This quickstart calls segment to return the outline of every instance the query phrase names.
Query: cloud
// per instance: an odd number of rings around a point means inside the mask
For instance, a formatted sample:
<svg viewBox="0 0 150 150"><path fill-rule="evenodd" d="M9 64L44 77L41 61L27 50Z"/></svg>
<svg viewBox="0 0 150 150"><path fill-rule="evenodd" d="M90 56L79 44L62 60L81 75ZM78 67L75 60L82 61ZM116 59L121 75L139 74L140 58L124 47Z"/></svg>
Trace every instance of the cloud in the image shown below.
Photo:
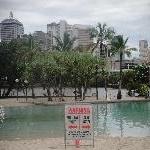
<svg viewBox="0 0 150 150"><path fill-rule="evenodd" d="M46 31L46 25L54 21L58 21L61 19L65 19L70 24L90 24L95 25L99 22L106 23L110 26L114 27L118 34L123 34L129 37L129 44L133 45L138 46L138 41L141 39L146 39L150 41L150 27L149 29L150 23L150 0L123 0L125 1L117 0L27 0L29 1L21 0L0 0L0 21L6 18L11 10L14 12L14 16L23 23L25 28L25 32L30 33L28 32L33 32L36 30L42 30Z"/></svg>

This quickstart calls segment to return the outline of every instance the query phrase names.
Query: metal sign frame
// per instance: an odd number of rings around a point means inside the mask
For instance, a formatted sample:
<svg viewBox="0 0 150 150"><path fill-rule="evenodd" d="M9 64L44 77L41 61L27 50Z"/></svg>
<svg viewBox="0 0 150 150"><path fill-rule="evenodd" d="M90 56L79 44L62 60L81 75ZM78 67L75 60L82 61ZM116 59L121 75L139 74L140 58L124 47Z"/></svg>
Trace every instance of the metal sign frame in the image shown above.
<svg viewBox="0 0 150 150"><path fill-rule="evenodd" d="M70 104L65 105L65 109L64 126L64 137L65 149L66 147L67 146L93 146L94 148L94 137L93 120L93 105L89 104L85 104L81 103L83 104L78 104L68 105ZM80 145L79 141L89 141L92 143L90 144L82 144ZM67 141L73 141L76 143L74 144L67 144Z"/></svg>

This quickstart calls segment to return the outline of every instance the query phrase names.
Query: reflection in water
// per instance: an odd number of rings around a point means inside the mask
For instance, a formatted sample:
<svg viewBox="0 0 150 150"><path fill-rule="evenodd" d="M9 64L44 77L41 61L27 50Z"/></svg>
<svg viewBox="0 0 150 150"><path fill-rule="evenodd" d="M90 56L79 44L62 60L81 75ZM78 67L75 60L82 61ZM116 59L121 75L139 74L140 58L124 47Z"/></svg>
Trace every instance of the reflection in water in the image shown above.
<svg viewBox="0 0 150 150"><path fill-rule="evenodd" d="M134 103L128 102L127 103L123 103L109 104L99 105L99 104L95 107L97 119L95 119L95 127L96 135L106 134L114 136L150 136L150 103L148 102L138 102Z"/></svg>
<svg viewBox="0 0 150 150"><path fill-rule="evenodd" d="M0 108L0 128L4 127L3 126L4 121L5 117L5 112L3 107L1 105Z"/></svg>
<svg viewBox="0 0 150 150"><path fill-rule="evenodd" d="M54 137L64 137L64 106L28 106L26 107L15 107L5 108L5 112L7 117L5 120L3 128L0 128L0 139L2 138L6 139L6 138L10 139L15 138L31 138ZM113 136L150 136L150 102L133 102L135 103L127 102L129 103L99 104L93 106L94 110L94 130L95 136L101 135L105 135L105 134Z"/></svg>
<svg viewBox="0 0 150 150"><path fill-rule="evenodd" d="M0 138L29 138L50 137L54 137L63 136L64 126L64 110L62 106L30 106L26 107L13 107L7 108L5 109L7 118L5 121L3 129L0 129Z"/></svg>

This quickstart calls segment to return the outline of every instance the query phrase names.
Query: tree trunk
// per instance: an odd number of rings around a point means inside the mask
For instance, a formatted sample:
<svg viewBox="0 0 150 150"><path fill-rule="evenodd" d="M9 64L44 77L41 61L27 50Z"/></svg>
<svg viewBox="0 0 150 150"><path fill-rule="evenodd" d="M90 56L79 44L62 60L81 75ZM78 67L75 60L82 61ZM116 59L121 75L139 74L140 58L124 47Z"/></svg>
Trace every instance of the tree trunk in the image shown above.
<svg viewBox="0 0 150 150"><path fill-rule="evenodd" d="M100 41L99 39L96 44L92 49L91 52L93 53L96 48L98 45Z"/></svg>
<svg viewBox="0 0 150 150"><path fill-rule="evenodd" d="M83 91L84 89L83 94L83 100L85 100L85 95L87 91L87 87L85 82L85 87L83 87Z"/></svg>
<svg viewBox="0 0 150 150"><path fill-rule="evenodd" d="M108 57L108 53L106 45L103 44L101 40L100 48L102 55L103 53L103 49L104 51L104 56L106 60L106 71L108 69L109 71L108 66L108 59L107 61ZM105 96L106 101L107 99L107 94L108 96L107 92L108 94L107 83L107 75L106 73L104 80Z"/></svg>
<svg viewBox="0 0 150 150"><path fill-rule="evenodd" d="M52 101L51 92L50 93L50 88L47 88L48 100L48 101Z"/></svg>
<svg viewBox="0 0 150 150"><path fill-rule="evenodd" d="M60 73L59 82L59 95L61 98L61 100L63 100L62 93L62 77Z"/></svg>
<svg viewBox="0 0 150 150"><path fill-rule="evenodd" d="M32 84L31 86L32 96L32 98L35 98L34 88Z"/></svg>
<svg viewBox="0 0 150 150"><path fill-rule="evenodd" d="M105 99L107 100L108 93L107 84L107 77L105 77L105 92L106 96L105 94Z"/></svg>
<svg viewBox="0 0 150 150"><path fill-rule="evenodd" d="M120 54L120 73L119 86L118 90L117 99L121 99L122 97L121 91L122 83L122 56L123 54L121 49Z"/></svg>
<svg viewBox="0 0 150 150"><path fill-rule="evenodd" d="M0 82L0 97L2 97L2 88L3 84L1 80Z"/></svg>
<svg viewBox="0 0 150 150"><path fill-rule="evenodd" d="M6 97L8 97L13 87L13 85L11 84L8 89L6 93L5 94Z"/></svg>
<svg viewBox="0 0 150 150"><path fill-rule="evenodd" d="M75 85L75 92L74 90L75 98L75 102L77 99L77 92L76 83Z"/></svg>
<svg viewBox="0 0 150 150"><path fill-rule="evenodd" d="M76 78L76 72L75 74L74 80L75 92L74 90L75 98L75 102L77 99L77 91Z"/></svg>
<svg viewBox="0 0 150 150"><path fill-rule="evenodd" d="M2 95L2 97L5 97L5 87L4 87Z"/></svg>
<svg viewBox="0 0 150 150"><path fill-rule="evenodd" d="M82 87L78 87L78 95L81 99L82 97Z"/></svg>
<svg viewBox="0 0 150 150"><path fill-rule="evenodd" d="M98 66L96 64L96 73L95 71L96 75L95 74L96 77L96 98L98 101Z"/></svg>

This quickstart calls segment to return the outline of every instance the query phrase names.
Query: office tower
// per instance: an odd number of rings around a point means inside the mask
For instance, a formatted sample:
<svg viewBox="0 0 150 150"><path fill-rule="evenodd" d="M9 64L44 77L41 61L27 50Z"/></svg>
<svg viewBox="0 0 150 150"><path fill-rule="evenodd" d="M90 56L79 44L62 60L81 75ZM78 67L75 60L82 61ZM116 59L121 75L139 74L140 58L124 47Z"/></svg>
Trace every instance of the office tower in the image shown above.
<svg viewBox="0 0 150 150"><path fill-rule="evenodd" d="M64 33L67 32L70 36L71 39L75 38L76 39L74 43L73 48L78 47L84 47L84 48L89 46L92 42L92 40L90 38L90 34L89 30L90 26L82 25L72 25L66 24L68 23L64 20L60 20L60 22L58 23L52 22L52 23L47 25L47 33L49 36L49 40L48 44L51 49L53 49L51 48L57 44L56 38L54 37L59 37L63 40Z"/></svg>
<svg viewBox="0 0 150 150"><path fill-rule="evenodd" d="M47 50L47 34L42 31L36 31L33 33L33 37L34 43L36 46L37 47L41 50Z"/></svg>
<svg viewBox="0 0 150 150"><path fill-rule="evenodd" d="M49 36L50 37L49 42L49 48L52 49L52 45L53 46L57 44L56 42L56 39L53 37L58 37L59 36L58 31L58 24L55 23L55 22L51 22L53 23L47 25L47 33Z"/></svg>
<svg viewBox="0 0 150 150"><path fill-rule="evenodd" d="M147 60L148 58L149 51L150 51L148 47L148 43L147 40L140 40L139 43L139 48L140 56L139 54L141 62L143 62Z"/></svg>
<svg viewBox="0 0 150 150"><path fill-rule="evenodd" d="M73 37L77 38L76 39L76 47L88 48L93 42L93 41L90 36L90 30L89 32L90 26L86 25L74 25L73 28Z"/></svg>
<svg viewBox="0 0 150 150"><path fill-rule="evenodd" d="M1 25L1 33L0 31L1 35L1 41L5 42L9 42L13 39L21 38L23 36L24 32L23 24L13 17L13 13L11 12L10 11L10 15L8 19L5 19L2 21L0 27Z"/></svg>

